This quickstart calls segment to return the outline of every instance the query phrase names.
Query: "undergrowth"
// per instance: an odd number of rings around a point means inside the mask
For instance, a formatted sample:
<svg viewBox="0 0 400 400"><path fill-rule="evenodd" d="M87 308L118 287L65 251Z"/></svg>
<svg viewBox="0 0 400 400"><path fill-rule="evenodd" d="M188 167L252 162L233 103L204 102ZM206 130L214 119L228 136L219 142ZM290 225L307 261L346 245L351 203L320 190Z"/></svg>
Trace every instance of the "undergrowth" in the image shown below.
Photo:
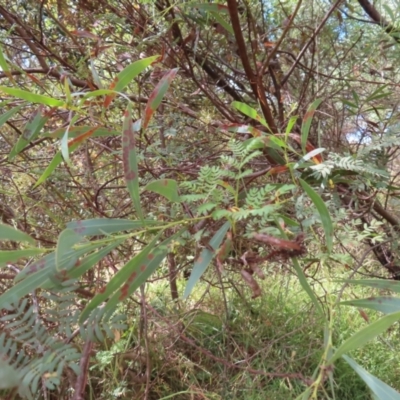
<svg viewBox="0 0 400 400"><path fill-rule="evenodd" d="M323 346L322 324L294 275L270 274L262 284L263 296L255 300L251 300L244 288L227 287L223 298L218 287L210 287L205 283L199 284L188 302L178 304L171 301L165 284L152 284L147 287L148 311L147 317L148 355L140 321L143 316L135 313L139 308L131 304L127 306L131 328L114 342L96 352L96 359L90 375L92 399L142 399L145 389L151 399L271 399L294 399L305 390L305 379L312 376L319 363ZM396 389L400 389L399 368L394 358L400 345L399 333L395 325L384 335L351 354L354 359L376 376L386 381ZM372 399L368 389L352 369L345 362L339 361L334 368L332 381L325 381L325 398L345 400ZM343 306L335 316L334 340L340 343L368 324L356 308ZM369 289L363 288L352 288L351 296L365 297ZM146 370L151 372L151 385L146 389ZM368 311L369 321L374 320L376 313ZM183 280L178 282L181 292L186 284ZM281 378L264 374L282 374ZM332 283L333 292L336 283Z"/></svg>

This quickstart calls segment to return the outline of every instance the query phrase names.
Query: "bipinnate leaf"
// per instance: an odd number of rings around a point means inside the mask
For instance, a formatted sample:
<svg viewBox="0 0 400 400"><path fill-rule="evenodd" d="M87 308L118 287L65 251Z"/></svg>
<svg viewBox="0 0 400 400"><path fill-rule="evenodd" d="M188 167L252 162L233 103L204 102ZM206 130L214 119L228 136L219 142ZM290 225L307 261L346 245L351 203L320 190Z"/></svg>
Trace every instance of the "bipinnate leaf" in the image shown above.
<svg viewBox="0 0 400 400"><path fill-rule="evenodd" d="M183 297L185 299L187 299L191 293L194 287L200 279L206 270L208 266L212 260L216 255L216 250L218 250L227 232L231 226L230 222L228 220L215 234L209 243L214 250L213 252L207 248L203 249L200 255L195 261L192 272L187 283Z"/></svg>
<svg viewBox="0 0 400 400"><path fill-rule="evenodd" d="M306 146L308 139L310 129L314 114L316 110L321 103L323 99L316 99L309 107L306 113L303 118L301 130L301 146L304 153L306 152Z"/></svg>
<svg viewBox="0 0 400 400"><path fill-rule="evenodd" d="M4 360L0 359L0 389L9 389L14 387L18 387L18 386L20 382L20 378L18 372L14 367L9 364Z"/></svg>
<svg viewBox="0 0 400 400"><path fill-rule="evenodd" d="M152 191L159 194L163 196L172 202L179 202L180 198L178 192L178 186L176 181L172 179L162 179L153 181L146 185L145 190Z"/></svg>
<svg viewBox="0 0 400 400"><path fill-rule="evenodd" d="M331 218L328 210L324 202L318 194L303 180L299 179L301 185L314 204L320 216L322 224L325 234L325 239L328 252L332 252L333 240L333 226Z"/></svg>
<svg viewBox="0 0 400 400"><path fill-rule="evenodd" d="M400 320L400 311L390 314L386 315L362 329L342 343L338 349L334 352L332 357L328 361L329 364L331 364L343 355L364 345L368 342L375 338L379 335L384 332L394 323Z"/></svg>
<svg viewBox="0 0 400 400"><path fill-rule="evenodd" d="M152 116L160 104L168 89L172 81L180 68L176 68L169 71L164 75L151 94L145 108L143 121L141 126L146 129Z"/></svg>
<svg viewBox="0 0 400 400"><path fill-rule="evenodd" d="M375 395L377 399L382 400L400 400L400 393L396 391L391 387L373 375L368 372L357 363L353 359L346 355L343 355L344 360L348 363L361 378Z"/></svg>
<svg viewBox="0 0 400 400"><path fill-rule="evenodd" d="M22 241L26 241L35 244L35 240L27 234L16 229L8 225L2 224L0 224L0 240Z"/></svg>
<svg viewBox="0 0 400 400"><path fill-rule="evenodd" d="M139 218L143 221L143 215L140 202L139 184L138 167L137 157L136 153L135 134L134 128L132 120L131 104L129 103L126 111L125 111L122 136L123 164L125 178L128 190Z"/></svg>
<svg viewBox="0 0 400 400"><path fill-rule="evenodd" d="M137 76L149 66L159 58L159 56L152 56L135 62L131 64L125 68L118 74L110 85L109 89L118 92L122 92L125 87ZM104 103L104 107L108 108L114 98L115 98L116 94L110 94L105 97Z"/></svg>
<svg viewBox="0 0 400 400"><path fill-rule="evenodd" d="M80 220L69 222L66 227L73 230L77 233L83 236L91 236L104 235L111 234L117 232L134 230L158 224L158 222L154 220L135 220L121 219L109 218L111 219L103 218L98 219Z"/></svg>

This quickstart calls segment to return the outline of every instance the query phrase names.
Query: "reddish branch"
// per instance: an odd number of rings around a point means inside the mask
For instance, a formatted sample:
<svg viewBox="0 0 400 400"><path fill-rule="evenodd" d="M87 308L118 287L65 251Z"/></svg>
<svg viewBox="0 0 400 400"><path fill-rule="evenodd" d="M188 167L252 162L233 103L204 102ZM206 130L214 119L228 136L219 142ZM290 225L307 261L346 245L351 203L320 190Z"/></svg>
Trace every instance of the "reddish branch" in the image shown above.
<svg viewBox="0 0 400 400"><path fill-rule="evenodd" d="M85 396L84 397L84 392L87 381L87 372L89 364L90 357L92 346L92 342L88 339L85 344L82 355L80 363L80 374L77 379L75 387L75 392L73 400L84 400Z"/></svg>
<svg viewBox="0 0 400 400"><path fill-rule="evenodd" d="M390 34L396 31L396 28L392 25L387 22L380 14L373 4L369 3L369 1L367 0L358 0L359 3L364 10L373 21L377 24L381 25L384 29L386 33ZM391 35L396 42L400 42L400 38Z"/></svg>
<svg viewBox="0 0 400 400"><path fill-rule="evenodd" d="M282 87L285 84L293 72L300 60L301 59L308 48L315 39L318 34L326 23L330 16L333 12L340 4L343 0L337 0L335 4L330 8L321 22L317 28L316 28L308 42L306 43L298 55L294 63L288 72L282 80L281 83Z"/></svg>
<svg viewBox="0 0 400 400"><path fill-rule="evenodd" d="M270 108L267 102L265 91L262 80L262 71L257 75L254 73L250 64L246 49L246 45L243 36L241 28L238 9L236 0L227 0L228 7L235 36L239 54L246 74L255 97L260 101L261 109L271 131L273 132L277 132L276 125Z"/></svg>

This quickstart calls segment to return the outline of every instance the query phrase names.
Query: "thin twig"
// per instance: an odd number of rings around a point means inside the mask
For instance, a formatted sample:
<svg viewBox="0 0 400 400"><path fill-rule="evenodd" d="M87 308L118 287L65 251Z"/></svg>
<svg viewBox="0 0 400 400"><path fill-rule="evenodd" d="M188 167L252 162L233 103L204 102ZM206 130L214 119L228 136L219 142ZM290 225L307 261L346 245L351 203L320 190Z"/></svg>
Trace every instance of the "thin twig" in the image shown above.
<svg viewBox="0 0 400 400"><path fill-rule="evenodd" d="M87 372L89 364L90 356L92 348L92 342L89 338L86 340L80 363L80 374L77 378L73 400L83 400L85 399L84 395L84 391L86 386L87 380Z"/></svg>

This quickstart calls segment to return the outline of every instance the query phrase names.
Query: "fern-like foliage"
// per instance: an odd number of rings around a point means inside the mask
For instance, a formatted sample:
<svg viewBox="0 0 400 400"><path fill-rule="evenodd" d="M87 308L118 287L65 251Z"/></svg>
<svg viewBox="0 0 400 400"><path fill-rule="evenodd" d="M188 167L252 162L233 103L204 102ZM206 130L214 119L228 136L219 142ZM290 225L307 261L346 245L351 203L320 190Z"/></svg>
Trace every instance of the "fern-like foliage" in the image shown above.
<svg viewBox="0 0 400 400"><path fill-rule="evenodd" d="M225 154L220 157L220 166L211 167L207 166L201 167L197 180L181 183L181 190L190 193L181 195L182 200L189 203L197 203L197 215L211 215L214 220L227 219L234 221L241 221L246 220L246 230L248 234L255 231L268 231L280 216L279 211L285 203L286 196L292 197L296 186L291 184L268 184L264 186L251 188L246 192L241 194L241 198L238 202L239 189L242 184L242 180L254 172L251 166L254 159L262 154L257 148L258 138L244 142L233 140L228 143L230 154Z"/></svg>
<svg viewBox="0 0 400 400"><path fill-rule="evenodd" d="M318 179L325 179L329 177L334 170L342 170L356 172L360 176L370 176L376 179L377 178L387 180L389 175L386 170L377 168L375 165L353 155L354 156L342 156L335 153L330 153L327 160L320 164L314 165L309 168L312 170L312 176Z"/></svg>
<svg viewBox="0 0 400 400"><path fill-rule="evenodd" d="M386 133L378 137L374 137L367 145L360 147L358 154L361 157L365 156L375 151L390 148L394 146L400 146L400 137L399 135L400 125L397 124L390 127Z"/></svg>
<svg viewBox="0 0 400 400"><path fill-rule="evenodd" d="M79 364L80 354L75 347L49 334L48 330L41 320L40 316L34 306L28 304L28 299L23 299L18 305L8 308L8 314L0 318L1 329L0 340L0 358L10 366L17 376L16 382L21 393L29 398L39 390L39 383L52 391L60 382L61 375L64 368L68 367L79 374Z"/></svg>
<svg viewBox="0 0 400 400"><path fill-rule="evenodd" d="M68 341L77 334L83 339L98 340L103 341L105 336L113 337L113 329L120 329L126 327L122 322L123 315L112 316L107 323L101 309L96 310L84 326L80 326L78 320L82 309L76 303L75 282L69 282L66 284L60 285L51 292L45 292L41 294L41 300L45 299L46 308L40 309L37 298L24 298L19 304L11 305L6 308L6 314L0 317L0 368L8 374L7 385L0 386L0 388L7 388L18 387L20 395L31 399L43 387L53 391L60 383L64 369L68 368L77 374L79 373L79 362L81 355L77 348Z"/></svg>

